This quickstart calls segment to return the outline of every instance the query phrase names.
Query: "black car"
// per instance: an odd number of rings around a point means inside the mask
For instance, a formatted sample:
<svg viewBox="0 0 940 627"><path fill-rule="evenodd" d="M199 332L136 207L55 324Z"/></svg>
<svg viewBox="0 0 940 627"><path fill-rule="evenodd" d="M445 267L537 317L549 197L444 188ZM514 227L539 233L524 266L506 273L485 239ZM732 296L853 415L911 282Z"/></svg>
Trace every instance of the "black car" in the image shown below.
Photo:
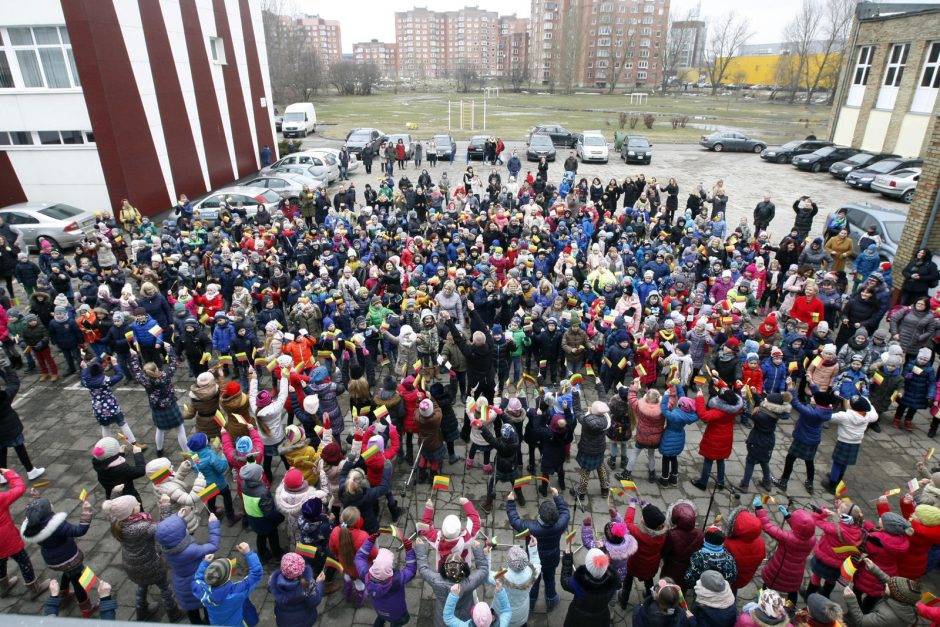
<svg viewBox="0 0 940 627"><path fill-rule="evenodd" d="M469 160L485 160L485 144L489 136L483 135L478 135L471 138L468 145Z"/></svg>
<svg viewBox="0 0 940 627"><path fill-rule="evenodd" d="M575 148L577 141L577 135L564 127L556 124L542 124L536 126L530 131L529 140L531 142L532 137L537 134L541 134L550 136L554 146L562 147Z"/></svg>
<svg viewBox="0 0 940 627"><path fill-rule="evenodd" d="M871 191L871 184L877 176L884 174L888 174L897 170L915 167L920 167L924 164L922 159L913 159L891 158L879 161L866 168L861 168L851 172L846 176L845 181L849 186L866 191Z"/></svg>
<svg viewBox="0 0 940 627"><path fill-rule="evenodd" d="M451 135L435 135L432 140L432 149L440 160L451 160L451 156L456 154L456 143L454 139Z"/></svg>
<svg viewBox="0 0 940 627"><path fill-rule="evenodd" d="M541 157L545 157L550 163L556 160L556 152L555 147L550 136L543 134L535 134L530 136L526 151L526 155L527 161L538 161Z"/></svg>
<svg viewBox="0 0 940 627"><path fill-rule="evenodd" d="M899 158L899 155L888 153L879 153L861 152L848 159L834 163L830 166L829 171L834 178L845 179L848 174L855 170L868 167L879 161L890 158Z"/></svg>
<svg viewBox="0 0 940 627"><path fill-rule="evenodd" d="M776 147L769 147L764 149L760 154L761 158L768 161L778 163L789 163L793 157L811 153L821 148L833 145L832 142L817 140L795 140Z"/></svg>
<svg viewBox="0 0 940 627"><path fill-rule="evenodd" d="M359 158L365 152L378 155L382 143L386 140L386 135L379 130L374 128L358 128L350 131L346 138L346 146L349 153L354 154Z"/></svg>
<svg viewBox="0 0 940 627"><path fill-rule="evenodd" d="M650 164L652 156L652 145L646 137L629 135L624 139L621 150L621 156L625 163L629 163Z"/></svg>
<svg viewBox="0 0 940 627"><path fill-rule="evenodd" d="M848 158L856 154L861 151L853 148L837 146L828 146L819 149L809 154L801 155L793 158L791 162L794 166L801 170L811 171L815 173L828 168L834 163Z"/></svg>

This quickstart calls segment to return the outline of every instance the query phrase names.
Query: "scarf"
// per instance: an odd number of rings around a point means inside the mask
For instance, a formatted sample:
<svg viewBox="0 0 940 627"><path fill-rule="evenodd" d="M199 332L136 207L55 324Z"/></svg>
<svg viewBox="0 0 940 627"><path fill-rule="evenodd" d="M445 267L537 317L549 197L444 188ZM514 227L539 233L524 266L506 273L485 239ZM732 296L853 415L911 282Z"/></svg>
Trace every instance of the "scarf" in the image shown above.
<svg viewBox="0 0 940 627"><path fill-rule="evenodd" d="M721 592L714 592L706 588L699 581L694 586L696 602L700 605L707 607L718 609L722 609L732 606L735 602L735 598L731 591L730 586L726 586Z"/></svg>
<svg viewBox="0 0 940 627"><path fill-rule="evenodd" d="M153 517L148 513L142 511L137 514L133 515L124 521L127 525L138 521L144 521L151 524L153 523Z"/></svg>

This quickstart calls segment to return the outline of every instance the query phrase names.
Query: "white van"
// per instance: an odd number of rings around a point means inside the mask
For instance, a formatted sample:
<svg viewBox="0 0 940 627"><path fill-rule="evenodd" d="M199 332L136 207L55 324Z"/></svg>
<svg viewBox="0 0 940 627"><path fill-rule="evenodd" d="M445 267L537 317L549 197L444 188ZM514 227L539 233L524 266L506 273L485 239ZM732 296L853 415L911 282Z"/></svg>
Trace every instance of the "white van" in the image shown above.
<svg viewBox="0 0 940 627"><path fill-rule="evenodd" d="M286 108L283 116L282 129L282 133L284 137L305 137L308 133L312 133L316 131L317 119L315 108L312 103L295 103L290 105Z"/></svg>

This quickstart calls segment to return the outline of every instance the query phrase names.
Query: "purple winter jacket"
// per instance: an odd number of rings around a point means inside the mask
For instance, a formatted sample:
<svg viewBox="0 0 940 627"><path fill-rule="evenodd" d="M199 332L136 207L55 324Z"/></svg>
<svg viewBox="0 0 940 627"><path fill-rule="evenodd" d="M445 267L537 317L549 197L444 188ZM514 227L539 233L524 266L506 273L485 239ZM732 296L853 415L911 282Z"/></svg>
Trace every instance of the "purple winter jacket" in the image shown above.
<svg viewBox="0 0 940 627"><path fill-rule="evenodd" d="M609 538L605 538L603 549L609 555L611 566L616 572L622 582L628 574L628 560L638 549L637 541L627 530L621 543L613 543ZM586 549L599 548L595 540L593 528L589 525L583 525L581 535L583 544ZM618 513L613 512L611 522L624 524L622 517Z"/></svg>
<svg viewBox="0 0 940 627"><path fill-rule="evenodd" d="M394 622L408 612L407 602L405 594L405 587L415 576L417 572L416 554L413 548L406 550L406 565L404 569L395 569L391 578L385 582L376 582L369 573L369 560L373 547L372 539L367 539L360 548L355 557L355 564L360 580L365 583L366 593L371 602L373 608L380 619L390 622Z"/></svg>

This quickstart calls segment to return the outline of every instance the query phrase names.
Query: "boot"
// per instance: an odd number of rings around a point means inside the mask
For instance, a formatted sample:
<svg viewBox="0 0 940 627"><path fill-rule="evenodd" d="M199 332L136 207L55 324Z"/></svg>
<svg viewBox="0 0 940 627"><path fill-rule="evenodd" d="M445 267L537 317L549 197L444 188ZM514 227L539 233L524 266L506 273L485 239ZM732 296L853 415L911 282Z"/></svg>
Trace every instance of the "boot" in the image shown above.
<svg viewBox="0 0 940 627"><path fill-rule="evenodd" d="M656 475L655 471L650 470L649 472L648 470L648 481L652 483L656 482Z"/></svg>
<svg viewBox="0 0 940 627"><path fill-rule="evenodd" d="M51 376L50 374L49 380L50 382L54 382L58 381L59 377L59 375L57 374L52 374Z"/></svg>
<svg viewBox="0 0 940 627"><path fill-rule="evenodd" d="M812 594L819 591L820 588L817 584L809 583L806 589L800 591L800 594L804 600L804 601Z"/></svg>
<svg viewBox="0 0 940 627"><path fill-rule="evenodd" d="M669 483L669 477L665 475L659 477L658 482L660 486L665 487L670 484Z"/></svg>
<svg viewBox="0 0 940 627"><path fill-rule="evenodd" d="M450 454L448 459L448 463L452 465L458 463L459 459L456 454Z"/></svg>
<svg viewBox="0 0 940 627"><path fill-rule="evenodd" d="M50 580L46 580L40 581L38 578L26 584L27 592L30 600L35 600L46 592L49 588Z"/></svg>
<svg viewBox="0 0 940 627"><path fill-rule="evenodd" d="M876 433L881 433L882 429L880 425L880 420L873 422L868 425L868 429Z"/></svg>
<svg viewBox="0 0 940 627"><path fill-rule="evenodd" d="M483 473L484 475L488 475L492 474L493 470L493 465L491 464L484 464L483 467Z"/></svg>
<svg viewBox="0 0 940 627"><path fill-rule="evenodd" d="M98 609L98 604L96 603L93 604L90 599L87 599L78 603L78 606L80 610L81 617L86 619L91 618ZM138 621L147 620L138 618Z"/></svg>
<svg viewBox="0 0 940 627"><path fill-rule="evenodd" d="M755 487L765 492L769 492L771 490L772 484L770 480L766 479L762 482L758 482L755 477L754 482Z"/></svg>
<svg viewBox="0 0 940 627"><path fill-rule="evenodd" d="M179 608L178 606L174 605L167 611L166 615L166 619L171 623L175 623L186 617L186 613Z"/></svg>
<svg viewBox="0 0 940 627"><path fill-rule="evenodd" d="M785 493L786 493L788 485L788 479L786 479L781 477L773 482L774 486L775 486L780 490Z"/></svg>
<svg viewBox="0 0 940 627"><path fill-rule="evenodd" d="M392 521L395 522L400 518L402 512L400 506L396 503L391 503L388 507L390 516Z"/></svg>
<svg viewBox="0 0 940 627"><path fill-rule="evenodd" d="M601 489L600 496L603 498L607 498L609 492L609 488L605 486L602 486Z"/></svg>
<svg viewBox="0 0 940 627"><path fill-rule="evenodd" d="M491 512L493 506L494 500L494 496L488 494L485 499L483 503L481 504L481 508L487 513Z"/></svg>
<svg viewBox="0 0 940 627"><path fill-rule="evenodd" d="M829 493L834 493L835 488L835 484L831 482L828 477L824 477L820 482L823 488Z"/></svg>
<svg viewBox="0 0 940 627"><path fill-rule="evenodd" d="M359 590L354 587L351 600L357 608L362 607L365 599L366 591L364 587L360 590Z"/></svg>
<svg viewBox="0 0 940 627"><path fill-rule="evenodd" d="M626 456L621 456L620 461L620 466L622 470L626 470L627 466L627 460Z"/></svg>
<svg viewBox="0 0 940 627"><path fill-rule="evenodd" d="M353 588L352 580L343 577L344 581L343 588L343 595L346 600L351 600Z"/></svg>
<svg viewBox="0 0 940 627"><path fill-rule="evenodd" d="M702 483L699 479L695 479L690 481L691 484L698 489L703 491L707 490L707 483L703 482Z"/></svg>
<svg viewBox="0 0 940 627"><path fill-rule="evenodd" d="M905 422L904 426L907 431L913 431L913 422L914 421L910 420L909 421L905 421Z"/></svg>
<svg viewBox="0 0 940 627"><path fill-rule="evenodd" d="M622 610L626 610L628 604L629 598L622 587L618 594L618 598L617 598L619 606Z"/></svg>
<svg viewBox="0 0 940 627"><path fill-rule="evenodd" d="M524 495L522 489L514 489L515 497L516 502L519 507L524 507L526 503L526 500Z"/></svg>
<svg viewBox="0 0 940 627"><path fill-rule="evenodd" d="M49 375L48 375L44 373L41 373L38 379L40 382L46 381L49 377Z"/></svg>
<svg viewBox="0 0 940 627"><path fill-rule="evenodd" d="M240 513L235 513L231 515L226 514L227 523L228 527L233 527L244 518L244 514Z"/></svg>
<svg viewBox="0 0 940 627"><path fill-rule="evenodd" d="M157 449L156 453L156 457L159 458L160 458L164 457L163 450L164 449Z"/></svg>
<svg viewBox="0 0 940 627"><path fill-rule="evenodd" d="M678 485L678 473L672 473L669 477L669 482L670 486L675 487L679 486Z"/></svg>
<svg viewBox="0 0 940 627"><path fill-rule="evenodd" d="M75 599L74 591L69 590L65 592L60 592L60 601L59 606L60 612L71 604Z"/></svg>
<svg viewBox="0 0 940 627"><path fill-rule="evenodd" d="M746 494L748 491L749 485L742 480L738 485L737 488L739 491Z"/></svg>
<svg viewBox="0 0 940 627"><path fill-rule="evenodd" d="M548 493L548 482L540 482L537 488L539 495L543 497L547 497Z"/></svg>
<svg viewBox="0 0 940 627"><path fill-rule="evenodd" d="M565 482L565 477L564 473L560 471L558 477L559 475L559 489L560 491L564 491L566 487Z"/></svg>
<svg viewBox="0 0 940 627"><path fill-rule="evenodd" d="M421 483L427 481L429 474L427 468L419 468L418 475L418 482Z"/></svg>
<svg viewBox="0 0 940 627"><path fill-rule="evenodd" d="M616 466L616 462L615 457L611 456L608 460L607 463L608 467L613 470Z"/></svg>
<svg viewBox="0 0 940 627"><path fill-rule="evenodd" d="M9 594L11 589L15 586L18 581L18 577L15 576L11 577L5 577L0 580L0 598L6 598Z"/></svg>
<svg viewBox="0 0 940 627"><path fill-rule="evenodd" d="M901 422L900 418L895 418L893 421L893 427L894 427L899 429L901 426Z"/></svg>
<svg viewBox="0 0 940 627"><path fill-rule="evenodd" d="M812 481L807 480L804 484L804 486L807 491L810 495L814 495L814 487Z"/></svg>

